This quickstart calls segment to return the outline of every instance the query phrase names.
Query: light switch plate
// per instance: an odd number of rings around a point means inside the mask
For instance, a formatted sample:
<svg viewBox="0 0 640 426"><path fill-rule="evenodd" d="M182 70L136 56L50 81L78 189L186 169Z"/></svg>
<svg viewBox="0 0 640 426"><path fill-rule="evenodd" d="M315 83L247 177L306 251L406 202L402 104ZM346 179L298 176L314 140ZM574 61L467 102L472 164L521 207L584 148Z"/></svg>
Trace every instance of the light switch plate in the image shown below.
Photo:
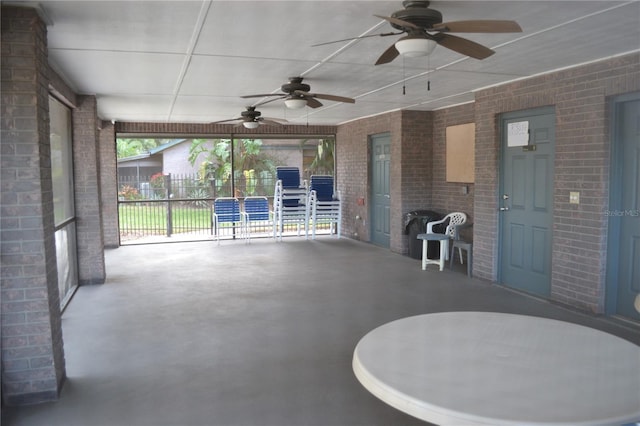
<svg viewBox="0 0 640 426"><path fill-rule="evenodd" d="M573 192L570 192L569 200L570 204L579 204L580 202L580 194L581 193L572 191Z"/></svg>

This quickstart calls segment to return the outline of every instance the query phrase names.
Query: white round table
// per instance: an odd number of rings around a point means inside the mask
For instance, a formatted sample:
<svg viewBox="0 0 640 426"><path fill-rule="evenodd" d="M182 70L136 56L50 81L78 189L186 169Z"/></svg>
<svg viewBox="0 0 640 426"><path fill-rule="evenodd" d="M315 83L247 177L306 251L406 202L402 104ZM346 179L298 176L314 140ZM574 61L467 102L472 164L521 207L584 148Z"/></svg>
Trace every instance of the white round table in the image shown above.
<svg viewBox="0 0 640 426"><path fill-rule="evenodd" d="M528 316L486 312L447 312L416 316L398 320L376 328L361 339L354 352L353 369L357 378L366 389L386 403L419 419L442 425L480 424L539 425L618 425L640 420L640 347L618 337L590 328L560 321Z"/></svg>

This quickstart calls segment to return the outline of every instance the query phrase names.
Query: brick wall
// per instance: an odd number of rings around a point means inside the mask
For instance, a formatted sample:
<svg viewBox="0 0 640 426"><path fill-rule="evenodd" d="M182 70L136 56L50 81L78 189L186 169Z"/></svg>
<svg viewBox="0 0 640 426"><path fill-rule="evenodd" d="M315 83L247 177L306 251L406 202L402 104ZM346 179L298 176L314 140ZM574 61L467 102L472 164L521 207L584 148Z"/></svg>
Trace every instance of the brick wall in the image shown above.
<svg viewBox="0 0 640 426"><path fill-rule="evenodd" d="M576 307L599 313L603 312L606 259L607 219L604 212L608 207L610 146L608 131L609 97L640 90L640 55L636 53L488 89L476 93L476 162L474 252L474 274L493 281L497 279L497 210L499 134L497 124L501 113L552 105L556 112L556 144L551 299ZM580 191L581 204L569 204L569 191Z"/></svg>
<svg viewBox="0 0 640 426"><path fill-rule="evenodd" d="M474 103L466 104L442 110L435 111L433 115L433 151L432 208L444 214L455 211L461 211L467 214L469 222L473 222L474 198L474 183L468 183L446 182L446 127L453 126L475 122L475 110ZM465 188L467 193L462 192Z"/></svg>
<svg viewBox="0 0 640 426"><path fill-rule="evenodd" d="M390 249L395 252L407 253L407 236L403 233L405 214L409 211L424 207L431 202L430 184L432 163L430 159L432 142L431 113L416 111L399 111L345 123L338 127L336 147L338 185L343 201L343 231L346 235L366 241L370 241L369 216L369 205L371 172L368 167L371 155L369 144L370 136L383 133L389 133L391 138L390 194L391 198L390 239ZM365 205L357 205L358 198L365 198ZM357 221L356 216L362 218Z"/></svg>
<svg viewBox="0 0 640 426"><path fill-rule="evenodd" d="M369 136L377 134L390 133L392 146L392 151L400 142L401 114L397 112L354 121L339 126L336 135L336 175L338 179L338 186L342 199L343 218L342 231L344 235L365 241L370 241L369 222L369 184L371 172L368 168L370 156ZM392 189L391 200L391 205L395 206L397 202ZM358 205L358 199L364 199L364 205ZM396 153L392 152L392 160ZM362 219L356 220L356 215Z"/></svg>
<svg viewBox="0 0 640 426"><path fill-rule="evenodd" d="M310 135L323 136L334 135L336 132L336 126L301 125L281 126L261 126L257 129L247 129L242 126L236 127L230 124L177 123L141 122L116 122L116 134L121 133L132 133L163 136L174 135L181 137L200 135L212 136L213 135L222 135L226 136L233 134L236 136L252 136L257 137L261 135L277 136L278 135Z"/></svg>
<svg viewBox="0 0 640 426"><path fill-rule="evenodd" d="M117 161L115 135L115 126L110 122L102 121L99 132L99 147L100 169L99 174L101 193L101 206L104 244L105 248L115 248L119 246L119 240L117 192Z"/></svg>
<svg viewBox="0 0 640 426"><path fill-rule="evenodd" d="M77 107L72 111L73 125L74 189L76 217L78 264L79 285L103 283L106 277L104 257L104 244L102 224L100 176L100 164L98 140L98 125L96 97L92 96L77 96Z"/></svg>
<svg viewBox="0 0 640 426"><path fill-rule="evenodd" d="M430 209L433 204L432 188L433 170L434 163L433 158L433 113L421 111L403 111L400 146L401 150L398 163L400 171L397 190L401 195L399 208L392 208L392 226L396 232L392 233L392 247L399 253L408 254L408 236L404 234L406 213L419 209ZM392 172L392 180L395 178Z"/></svg>
<svg viewBox="0 0 640 426"><path fill-rule="evenodd" d="M2 7L1 124L1 171L0 246L2 262L1 268L2 394L3 402L8 405L40 402L56 399L65 376L64 356L57 279L49 137L49 70L47 61L46 28L33 9L14 7Z"/></svg>

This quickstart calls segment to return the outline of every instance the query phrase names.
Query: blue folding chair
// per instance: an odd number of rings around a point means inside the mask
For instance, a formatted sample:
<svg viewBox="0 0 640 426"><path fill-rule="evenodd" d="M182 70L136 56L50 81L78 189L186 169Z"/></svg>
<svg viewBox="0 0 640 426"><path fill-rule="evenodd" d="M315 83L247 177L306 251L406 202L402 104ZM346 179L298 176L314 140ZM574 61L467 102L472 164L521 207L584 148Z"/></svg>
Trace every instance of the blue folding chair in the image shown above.
<svg viewBox="0 0 640 426"><path fill-rule="evenodd" d="M213 213L213 226L218 244L220 243L221 225L228 224L226 228L232 230L232 235L235 235L235 230L239 228L241 238L246 238L246 217L245 213L241 211L239 201L237 198L229 197L221 197L215 199L213 203L214 210Z"/></svg>
<svg viewBox="0 0 640 426"><path fill-rule="evenodd" d="M312 175L311 178L310 190L313 191L315 190L317 195L317 200L325 202L331 201L335 201L336 199L334 196L334 181L333 176L317 175Z"/></svg>
<svg viewBox="0 0 640 426"><path fill-rule="evenodd" d="M310 186L310 199L309 204L312 235L312 239L315 239L316 229L319 224L328 223L332 232L334 229L339 239L341 235L341 202L339 198L334 192L334 180L333 176L317 175L312 175Z"/></svg>
<svg viewBox="0 0 640 426"><path fill-rule="evenodd" d="M307 203L308 191L306 181L301 181L298 167L277 167L277 180L274 192L274 223L273 230L274 238L279 236L281 241L285 223L293 223L297 225L298 235L300 235L301 224L304 228L306 238L308 235L309 212Z"/></svg>
<svg viewBox="0 0 640 426"><path fill-rule="evenodd" d="M300 188L300 173L298 167L290 167L280 166L276 168L277 180L282 181L282 188Z"/></svg>
<svg viewBox="0 0 640 426"><path fill-rule="evenodd" d="M300 173L298 167L287 167L281 166L276 168L277 180L281 182L281 186L283 190L287 190L287 192L294 193L301 187L300 180ZM286 207L294 207L298 206L300 199L289 197L285 197L282 204Z"/></svg>
<svg viewBox="0 0 640 426"><path fill-rule="evenodd" d="M267 226L272 227L273 217L273 212L270 211L269 204L267 197L261 196L251 196L244 198L244 210L246 222L246 239L250 241L251 229L263 226L266 228Z"/></svg>

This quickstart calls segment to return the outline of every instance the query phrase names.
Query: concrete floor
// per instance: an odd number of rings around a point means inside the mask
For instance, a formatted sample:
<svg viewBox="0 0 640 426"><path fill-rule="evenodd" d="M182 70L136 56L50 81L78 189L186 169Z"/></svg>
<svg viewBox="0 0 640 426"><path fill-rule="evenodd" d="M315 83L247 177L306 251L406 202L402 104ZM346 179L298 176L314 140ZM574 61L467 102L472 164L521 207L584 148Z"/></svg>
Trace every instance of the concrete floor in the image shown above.
<svg viewBox="0 0 640 426"><path fill-rule="evenodd" d="M374 328L395 319L424 313L457 310L498 311L533 315L569 321L604 330L640 345L640 329L572 311L474 279L466 278L463 267L438 273L436 265L422 272L419 261L353 240L322 237L313 242L291 237L278 244L271 239L253 240L249 245L239 241L208 242L129 246L107 251L107 283L80 288L62 317L68 378L58 402L3 410L1 423L6 426L29 425L133 426L244 425L400 425L424 424L378 401L361 386L351 371L352 352L359 339Z"/></svg>

